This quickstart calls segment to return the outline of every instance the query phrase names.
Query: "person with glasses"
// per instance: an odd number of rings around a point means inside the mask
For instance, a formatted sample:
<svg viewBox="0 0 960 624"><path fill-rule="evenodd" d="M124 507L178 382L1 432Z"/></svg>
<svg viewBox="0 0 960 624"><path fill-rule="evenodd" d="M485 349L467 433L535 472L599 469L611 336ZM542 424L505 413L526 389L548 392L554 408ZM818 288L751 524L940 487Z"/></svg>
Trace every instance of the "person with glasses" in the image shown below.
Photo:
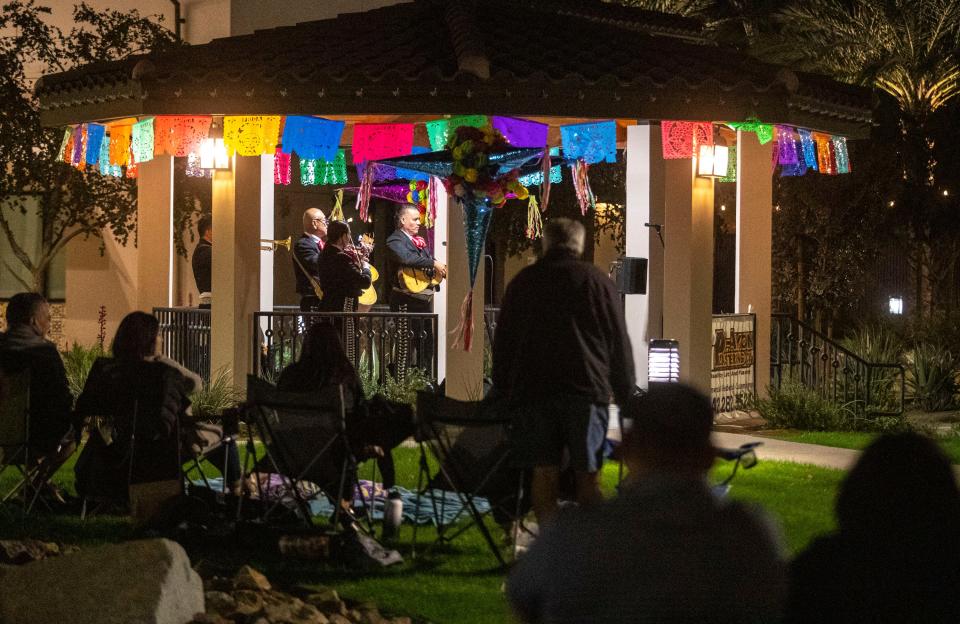
<svg viewBox="0 0 960 624"><path fill-rule="evenodd" d="M293 265L296 283L296 290L300 297L300 311L305 312L318 310L320 305L320 294L315 286L319 284L319 266L321 252L324 248L327 235L327 220L322 211L316 208L309 208L303 214L303 235L295 241L293 252Z"/></svg>

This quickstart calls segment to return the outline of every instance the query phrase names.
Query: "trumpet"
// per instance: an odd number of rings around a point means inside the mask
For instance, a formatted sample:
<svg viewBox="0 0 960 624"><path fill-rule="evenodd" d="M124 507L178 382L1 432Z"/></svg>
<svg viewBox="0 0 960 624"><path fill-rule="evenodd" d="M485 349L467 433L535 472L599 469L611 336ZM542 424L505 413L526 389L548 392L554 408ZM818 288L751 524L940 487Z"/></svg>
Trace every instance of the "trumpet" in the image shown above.
<svg viewBox="0 0 960 624"><path fill-rule="evenodd" d="M289 253L291 251L292 241L292 236L289 236L285 239L260 239L261 244L260 249L263 251L274 251L280 247L285 247Z"/></svg>

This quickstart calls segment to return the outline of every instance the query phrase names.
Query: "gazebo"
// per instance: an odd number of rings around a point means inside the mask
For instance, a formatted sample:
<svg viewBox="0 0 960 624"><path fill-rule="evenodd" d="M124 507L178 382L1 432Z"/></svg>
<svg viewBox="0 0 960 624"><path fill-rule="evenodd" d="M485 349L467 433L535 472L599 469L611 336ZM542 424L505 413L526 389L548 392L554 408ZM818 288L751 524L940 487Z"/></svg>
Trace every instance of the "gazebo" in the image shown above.
<svg viewBox="0 0 960 624"><path fill-rule="evenodd" d="M703 40L699 22L591 0L416 0L409 3L225 39L44 76L37 86L44 124L58 126L156 116L314 115L346 122L340 145L351 146L356 124L425 122L452 115L502 115L548 124L548 145L559 146L562 125L615 119L618 145L626 156L626 255L649 258L648 294L626 295L627 318L640 380L646 379L648 340L665 337L680 341L681 378L710 391L714 204L714 178L697 176L695 158L663 158L661 121L744 122L752 120L851 138L866 137L871 123L871 95L864 90L770 64ZM233 157L232 167L213 174L213 219L216 236L213 261L212 367L231 366L238 386L251 366L250 342L254 312L272 309L272 255L260 249L259 240L280 238L274 230L273 153ZM770 350L772 175L778 141L764 142L747 125L736 131L737 236L735 309L756 312L757 388L765 388ZM136 284L138 308L171 305L173 156L166 154L138 164L138 220L151 234L139 238ZM435 233L437 256L449 264L451 279L434 304L442 336L454 326L468 285L460 206L440 189ZM440 372L451 396L470 397L482 373L482 348L466 352L454 346L452 336L440 348ZM473 310L476 324L482 327L483 293L478 289ZM662 244L648 224L661 225ZM71 308L70 314L96 314Z"/></svg>

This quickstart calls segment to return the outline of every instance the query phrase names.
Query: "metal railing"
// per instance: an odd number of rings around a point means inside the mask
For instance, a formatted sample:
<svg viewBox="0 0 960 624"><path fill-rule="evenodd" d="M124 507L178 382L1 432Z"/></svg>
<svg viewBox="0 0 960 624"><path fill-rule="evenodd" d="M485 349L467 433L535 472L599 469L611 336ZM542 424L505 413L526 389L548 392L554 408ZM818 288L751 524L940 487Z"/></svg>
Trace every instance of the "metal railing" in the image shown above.
<svg viewBox="0 0 960 624"><path fill-rule="evenodd" d="M302 349L304 337L309 326L319 322L330 323L339 329L346 354L363 379L378 384L385 383L388 375L395 380L402 380L411 368L418 368L432 380L437 379L437 314L422 313L376 312L339 313L275 311L255 313L253 321L253 374L275 383L284 367L298 360Z"/></svg>
<svg viewBox="0 0 960 624"><path fill-rule="evenodd" d="M713 315L712 328L711 373L711 400L717 412L745 409L756 394L756 315L752 313Z"/></svg>
<svg viewBox="0 0 960 624"><path fill-rule="evenodd" d="M899 415L903 413L905 384L903 366L896 363L873 363L867 361L828 338L810 326L787 314L772 314L771 344L771 384L778 389L785 382L799 383L815 390L823 397L852 408L860 415Z"/></svg>
<svg viewBox="0 0 960 624"><path fill-rule="evenodd" d="M163 344L163 353L202 377L205 383L209 383L211 373L210 364L211 317L209 309L185 308L153 308L153 313L160 321L160 334Z"/></svg>

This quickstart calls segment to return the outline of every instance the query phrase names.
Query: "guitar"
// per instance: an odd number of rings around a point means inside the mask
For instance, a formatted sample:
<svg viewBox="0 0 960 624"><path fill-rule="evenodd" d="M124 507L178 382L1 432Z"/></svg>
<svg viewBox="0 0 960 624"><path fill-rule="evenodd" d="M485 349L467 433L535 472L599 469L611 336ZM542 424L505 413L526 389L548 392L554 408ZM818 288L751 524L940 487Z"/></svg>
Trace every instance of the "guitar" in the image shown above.
<svg viewBox="0 0 960 624"><path fill-rule="evenodd" d="M370 268L371 276L371 286L364 290L357 300L357 304L368 308L376 303L378 296L374 285L379 277L378 271L371 264ZM361 257L368 262L374 246L374 238L364 233L358 240L357 248Z"/></svg>
<svg viewBox="0 0 960 624"><path fill-rule="evenodd" d="M434 269L424 269L409 267L405 267L399 270L399 279L404 286L412 293L419 293L431 287L441 284L443 278L436 275Z"/></svg>

